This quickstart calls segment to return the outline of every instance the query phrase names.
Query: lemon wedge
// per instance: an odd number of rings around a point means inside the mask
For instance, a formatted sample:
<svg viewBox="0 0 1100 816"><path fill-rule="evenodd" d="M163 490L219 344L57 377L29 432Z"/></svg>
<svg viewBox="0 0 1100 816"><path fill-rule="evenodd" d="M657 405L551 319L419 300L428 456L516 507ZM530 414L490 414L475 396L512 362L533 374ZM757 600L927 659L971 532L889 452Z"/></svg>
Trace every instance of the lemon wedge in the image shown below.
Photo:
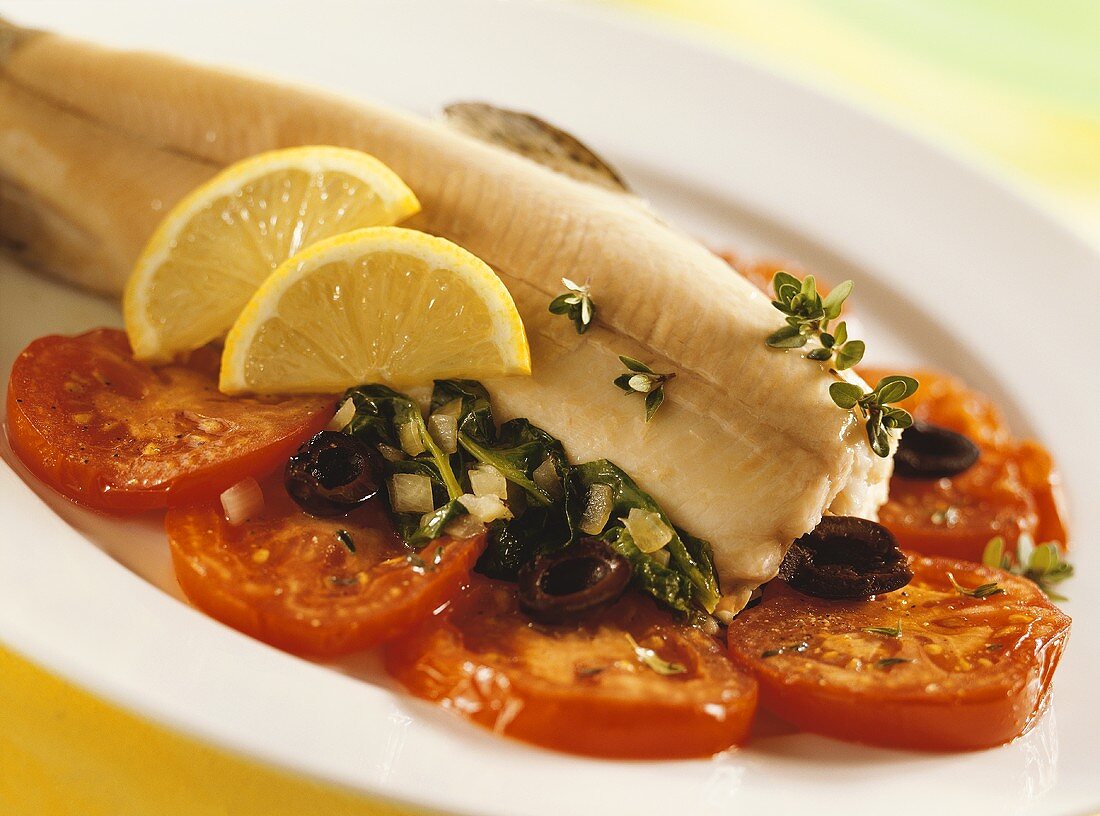
<svg viewBox="0 0 1100 816"><path fill-rule="evenodd" d="M490 267L471 253L444 239L397 226L362 229L322 241L287 261L260 286L228 333L223 353L219 388L226 393L334 393L355 385L380 382L400 387L446 378L481 378L530 373L530 353L521 318L507 289Z"/></svg>
<svg viewBox="0 0 1100 816"><path fill-rule="evenodd" d="M232 165L179 201L160 225L140 257L126 287L123 303L125 326L137 359L166 360L180 352L192 350L223 336L259 285L285 260L319 240L362 227L392 225L420 210L416 196L392 170L375 158L355 150L325 146L309 146L265 152Z"/></svg>

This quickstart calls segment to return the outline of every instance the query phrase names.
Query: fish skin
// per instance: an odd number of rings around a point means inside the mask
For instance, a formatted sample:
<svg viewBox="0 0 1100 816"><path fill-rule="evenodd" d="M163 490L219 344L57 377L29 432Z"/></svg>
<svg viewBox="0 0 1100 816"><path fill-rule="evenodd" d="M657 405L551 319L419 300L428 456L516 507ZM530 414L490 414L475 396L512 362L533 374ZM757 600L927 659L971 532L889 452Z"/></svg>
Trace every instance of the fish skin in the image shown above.
<svg viewBox="0 0 1100 816"><path fill-rule="evenodd" d="M502 108L482 102L460 102L447 105L443 110L444 117L449 125L476 138L514 152L580 181L604 187L617 192L630 193L630 189L617 171L576 138L533 114Z"/></svg>
<svg viewBox="0 0 1100 816"><path fill-rule="evenodd" d="M452 239L494 266L510 290L525 321L534 363L534 377L487 381L500 417L525 416L562 440L574 461L606 456L631 473L681 527L712 542L723 592L739 595L774 576L790 542L816 525L824 511L874 518L887 493L892 461L872 455L857 418L833 405L827 391L833 376L797 352L768 349L762 340L783 322L766 298L711 252L618 193L579 183L520 157L405 113L308 89L190 64L161 55L115 51L50 34L20 37L0 21L0 125L0 190L20 190L21 228L4 238L20 242L22 258L89 289L117 293L159 216L153 200L164 210L220 167L263 150L305 144L334 144L366 150L391 166L415 191L424 209L409 225ZM620 353L678 374L656 419L646 424L641 399L625 395L610 383L621 370ZM570 322L546 312L563 276L590 283L600 313L590 332L578 337ZM66 225L81 237L61 242L82 249L59 255L50 245L64 237ZM53 166L54 177L43 184L37 170ZM16 159L4 148L22 144Z"/></svg>

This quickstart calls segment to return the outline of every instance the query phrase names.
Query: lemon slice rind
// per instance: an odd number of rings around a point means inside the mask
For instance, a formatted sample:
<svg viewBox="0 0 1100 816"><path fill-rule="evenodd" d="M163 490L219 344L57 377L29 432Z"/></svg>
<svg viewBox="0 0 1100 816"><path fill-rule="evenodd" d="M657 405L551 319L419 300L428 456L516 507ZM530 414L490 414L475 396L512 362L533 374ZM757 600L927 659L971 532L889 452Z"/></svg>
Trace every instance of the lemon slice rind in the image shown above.
<svg viewBox="0 0 1100 816"><path fill-rule="evenodd" d="M310 174L341 173L359 180L381 199L385 216L379 225L396 223L419 212L420 204L413 192L396 173L378 159L360 151L339 147L314 145L273 150L258 154L229 166L181 199L161 222L144 248L126 285L123 297L124 322L136 358L163 361L182 351L188 351L203 343L191 344L191 348L178 348L164 341L150 317L149 295L153 278L168 260L175 248L175 243L200 212L212 202L232 195L249 184L280 171L299 170ZM226 331L222 328L211 339Z"/></svg>
<svg viewBox="0 0 1100 816"><path fill-rule="evenodd" d="M257 290L228 333L224 347L219 387L225 393L335 393L356 385L381 382L397 387L423 383L435 379L463 378L478 379L531 373L530 353L522 320L509 292L492 268L468 251L443 238L400 227L368 227L320 241L283 263ZM486 307L488 328L484 337L499 354L497 359L473 361L433 369L430 364L411 370L395 370L384 365L365 367L348 363L355 355L355 348L325 349L321 356L341 362L325 371L319 358L317 376L296 377L294 381L258 382L248 376L250 357L257 335L272 321L286 322L288 331L297 331L291 324L303 322L300 315L285 314L279 309L285 296L315 272L335 264L355 264L376 253L390 253L421 261L433 269L444 270ZM434 336L447 330L447 325L432 325L429 316L408 315L410 319L423 321L416 328L419 343L430 345ZM343 308L331 298L317 300L318 310ZM462 286L451 286L449 291L460 290Z"/></svg>

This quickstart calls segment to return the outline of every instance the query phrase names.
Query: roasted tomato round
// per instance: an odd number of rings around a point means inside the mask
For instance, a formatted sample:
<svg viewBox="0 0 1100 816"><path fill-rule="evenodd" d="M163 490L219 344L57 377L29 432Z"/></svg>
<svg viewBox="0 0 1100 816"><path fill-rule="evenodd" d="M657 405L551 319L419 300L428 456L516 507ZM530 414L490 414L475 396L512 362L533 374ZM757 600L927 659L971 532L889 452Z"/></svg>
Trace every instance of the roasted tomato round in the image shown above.
<svg viewBox="0 0 1100 816"><path fill-rule="evenodd" d="M713 638L690 626L676 622L649 599L633 592L577 624L552 626L533 623L520 612L514 586L477 577L474 583L448 608L408 636L391 642L386 652L386 669L414 695L436 702L498 732L553 749L598 756L628 758L667 758L707 756L745 739L756 706L756 684L751 676L734 667Z"/></svg>
<svg viewBox="0 0 1100 816"><path fill-rule="evenodd" d="M11 373L7 398L8 432L13 450L36 476L68 497L95 508L114 511L136 511L213 498L246 476L259 476L281 466L302 441L326 423L334 406L332 397L227 397L217 390L218 352L210 347L193 353L187 362L156 367L133 360L124 332L101 328L75 337L51 336L35 340L18 356Z"/></svg>
<svg viewBox="0 0 1100 816"><path fill-rule="evenodd" d="M312 656L334 656L372 647L409 629L457 593L484 547L484 536L462 539L442 538L419 551L410 550L396 536L378 503L358 508L342 519L310 517L293 503L280 482L272 479L264 486L265 508L260 516L233 527L226 521L219 502L172 509L167 516L166 525L176 578L193 604L225 624L285 650Z"/></svg>
<svg viewBox="0 0 1100 816"><path fill-rule="evenodd" d="M980 563L985 546L994 536L1001 536L1013 545L1022 533L1034 535L1038 520L1033 499L1021 480L1018 465L1001 451L985 449L977 463L965 472L953 477L927 481L895 477L891 480L889 501L879 510L879 521L893 532L902 548L924 554L965 559Z"/></svg>
<svg viewBox="0 0 1100 816"><path fill-rule="evenodd" d="M927 750L966 750L996 746L1023 734L1042 710L1049 695L1051 679L1069 633L1070 622L1031 581L970 563L912 556L913 581L906 588L861 601L829 601L802 595L778 581L769 584L762 603L738 615L727 630L732 659L759 679L762 704L773 713L804 729L843 739L893 747Z"/></svg>
<svg viewBox="0 0 1100 816"><path fill-rule="evenodd" d="M966 387L957 378L922 370L915 375L922 385L916 394L900 404L918 420L964 434L979 447L980 455L975 465L956 475L937 479L913 479L895 475L891 481L889 501L880 509L879 520L893 532L902 548L926 554L980 562L985 545L995 536L1003 536L1012 552L1021 533L1029 535L1039 542L1054 541L1067 543L1061 482L1050 455L1037 443L1014 441L996 407L988 398ZM873 382L881 371L860 371Z"/></svg>

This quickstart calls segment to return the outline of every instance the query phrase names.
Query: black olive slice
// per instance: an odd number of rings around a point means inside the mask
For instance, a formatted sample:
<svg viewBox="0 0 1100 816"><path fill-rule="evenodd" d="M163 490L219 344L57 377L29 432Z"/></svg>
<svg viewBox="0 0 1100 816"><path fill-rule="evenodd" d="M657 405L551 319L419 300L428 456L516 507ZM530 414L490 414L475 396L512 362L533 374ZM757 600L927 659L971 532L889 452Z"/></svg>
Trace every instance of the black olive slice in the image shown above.
<svg viewBox="0 0 1100 816"><path fill-rule="evenodd" d="M894 460L894 473L901 477L915 479L937 479L956 475L965 471L975 464L979 458L980 451L976 444L962 434L930 423L916 422L903 432Z"/></svg>
<svg viewBox="0 0 1100 816"><path fill-rule="evenodd" d="M912 572L892 533L881 525L864 519L841 516L826 516L813 531L795 540L779 570L779 577L795 589L811 596L829 599L863 599L902 588L912 580Z"/></svg>
<svg viewBox="0 0 1100 816"><path fill-rule="evenodd" d="M305 443L288 461L284 471L284 482L289 495L306 512L315 516L344 516L379 493L381 467L378 456L369 446L349 434L333 431L321 431Z"/></svg>
<svg viewBox="0 0 1100 816"><path fill-rule="evenodd" d="M520 571L518 589L519 606L528 616L541 623L560 623L576 619L605 606L618 599L624 593L632 573L631 565L625 558L596 539L586 537L562 552L540 558Z"/></svg>

